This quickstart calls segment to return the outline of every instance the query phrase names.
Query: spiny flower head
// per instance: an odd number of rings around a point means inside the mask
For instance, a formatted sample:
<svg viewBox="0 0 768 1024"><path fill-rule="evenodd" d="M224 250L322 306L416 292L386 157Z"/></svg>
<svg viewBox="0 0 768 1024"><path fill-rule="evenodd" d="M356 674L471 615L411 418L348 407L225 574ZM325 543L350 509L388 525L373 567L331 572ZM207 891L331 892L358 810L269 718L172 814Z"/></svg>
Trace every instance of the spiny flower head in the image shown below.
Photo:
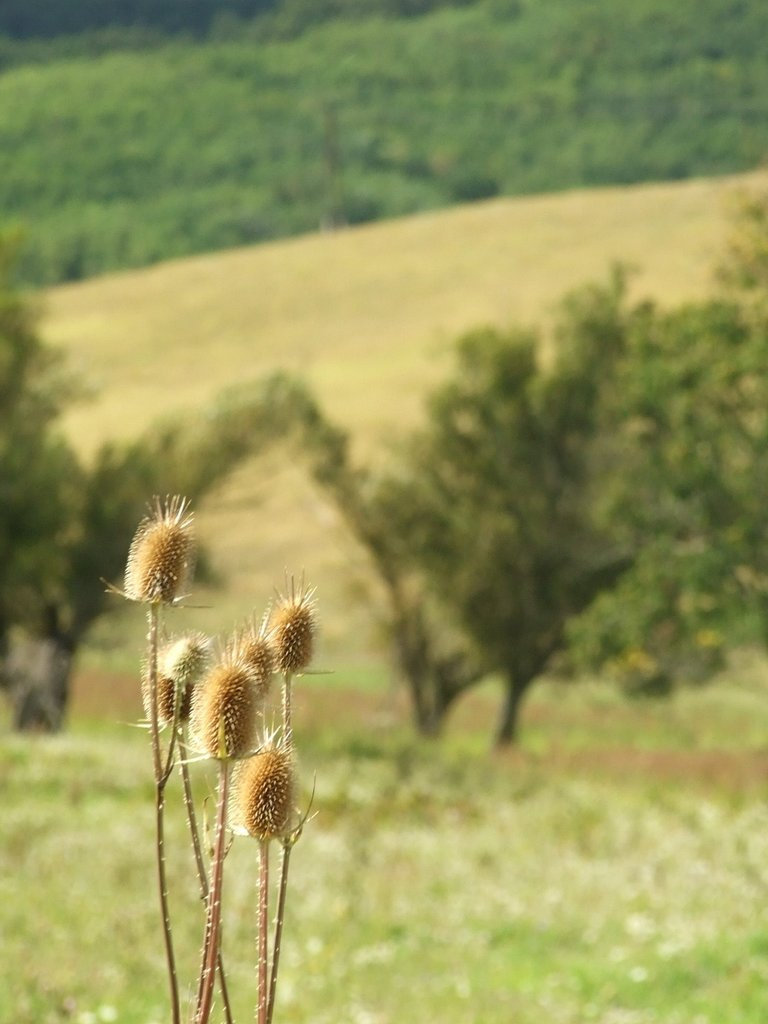
<svg viewBox="0 0 768 1024"><path fill-rule="evenodd" d="M296 825L296 771L292 749L287 745L268 740L263 747L252 756L238 765L233 781L233 803L231 813L231 824L234 831L263 840L286 837Z"/></svg>
<svg viewBox="0 0 768 1024"><path fill-rule="evenodd" d="M180 686L194 686L200 679L210 660L211 654L211 642L206 635L198 631L194 631L172 640L162 649L159 655L160 670L175 679Z"/></svg>
<svg viewBox="0 0 768 1024"><path fill-rule="evenodd" d="M210 640L201 632L193 632L169 642L158 654L157 689L158 721L162 724L174 722L176 699L180 697L178 721L185 722L190 717L192 692L200 680L210 660ZM145 668L142 684L142 693L145 712L148 718L151 714L149 679L149 673Z"/></svg>
<svg viewBox="0 0 768 1024"><path fill-rule="evenodd" d="M199 686L194 689L191 721L192 733L196 745L209 757L220 759L248 757L256 747L257 716L264 705L253 679L253 673L237 650L230 645Z"/></svg>
<svg viewBox="0 0 768 1024"><path fill-rule="evenodd" d="M193 518L187 499L175 495L162 501L156 497L151 512L140 523L130 547L125 573L124 593L130 600L153 604L171 604L183 595L193 573L195 558L195 542L192 528Z"/></svg>
<svg viewBox="0 0 768 1024"><path fill-rule="evenodd" d="M245 628L235 635L232 644L236 657L248 666L253 676L253 681L261 700L265 700L268 695L274 669L275 658L265 620L262 620L261 624L257 626L254 622L249 623Z"/></svg>
<svg viewBox="0 0 768 1024"><path fill-rule="evenodd" d="M293 674L301 672L306 669L311 661L316 630L316 619L314 595L314 588L305 588L303 584L297 590L292 579L290 594L280 595L273 610L270 622L270 637L274 653L276 668L284 674Z"/></svg>

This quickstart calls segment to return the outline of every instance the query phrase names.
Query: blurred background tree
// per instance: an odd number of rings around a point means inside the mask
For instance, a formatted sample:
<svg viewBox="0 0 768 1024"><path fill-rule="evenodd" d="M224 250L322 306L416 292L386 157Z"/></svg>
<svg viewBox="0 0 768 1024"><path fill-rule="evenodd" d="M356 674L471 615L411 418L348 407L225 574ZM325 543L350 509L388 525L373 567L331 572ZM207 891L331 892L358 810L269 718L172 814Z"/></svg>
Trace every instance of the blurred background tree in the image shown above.
<svg viewBox="0 0 768 1024"><path fill-rule="evenodd" d="M478 329L458 341L456 373L430 400L426 428L404 441L385 470L350 470L341 448L321 459L321 473L355 533L367 548L390 597L389 627L400 672L408 683L418 729L435 734L455 699L491 673L504 678L506 696L496 735L501 743L515 738L521 699L558 654L558 668L612 672L635 694L667 693L678 683L707 680L721 665L729 647L768 639L768 568L764 522L768 482L768 322L757 271L764 248L768 203L749 202L735 222L727 280L741 282L741 289L667 311L627 300L625 275L617 269L608 283L580 289L562 302L554 334L552 361L542 360L541 338L520 330ZM314 427L305 438L322 436Z"/></svg>
<svg viewBox="0 0 768 1024"><path fill-rule="evenodd" d="M618 368L611 418L620 426L616 441L623 453L621 472L614 477L611 514L635 554L635 565L610 595L604 595L569 630L576 660L581 666L610 667L640 692L668 691L680 679L705 680L720 664L727 648L742 643L768 640L768 560L765 511L768 494L768 280L764 267L768 233L768 201L765 197L742 204L721 276L728 286L727 293L665 313L650 307L633 322L632 338Z"/></svg>
<svg viewBox="0 0 768 1024"><path fill-rule="evenodd" d="M485 673L502 677L506 694L497 730L497 743L515 740L521 700L564 643L566 623L618 579L628 566L627 554L614 535L612 525L599 516L604 457L602 441L607 403L635 313L625 302L623 276L617 271L607 285L589 287L569 297L560 308L554 360L542 366L540 339L528 332L485 329L470 333L458 341L456 374L430 399L428 426L410 442L406 464L390 485L387 518L400 533L408 562L423 575L424 587L458 633L466 638Z"/></svg>
<svg viewBox="0 0 768 1024"><path fill-rule="evenodd" d="M78 396L72 381L63 375L60 359L39 339L36 304L16 285L14 270L19 240L9 236L0 239L0 542L0 679L11 702L14 727L24 730L54 731L62 727L68 702L73 659L93 623L112 606L103 580L119 580L134 530L154 494L183 493L196 503L212 491L233 468L282 428L272 420L268 386L255 389L248 407L234 410L223 404L189 420L158 427L130 444L104 444L86 465L59 432L58 417L64 407Z"/></svg>
<svg viewBox="0 0 768 1024"><path fill-rule="evenodd" d="M408 686L416 726L424 735L436 735L456 698L494 672L504 679L506 696L496 733L499 744L515 739L521 698L564 643L566 623L620 576L628 565L627 552L613 539L613 527L599 516L598 485L603 475L604 394L610 392L635 312L626 304L623 273L616 271L607 285L587 287L563 302L557 333L557 356L549 366L540 365L540 339L529 331L482 328L458 340L456 373L429 401L427 426L403 442L384 469L351 467L345 437L332 427L309 394L292 398L314 475L332 496L355 536L365 547L389 600L388 626L397 667Z"/></svg>

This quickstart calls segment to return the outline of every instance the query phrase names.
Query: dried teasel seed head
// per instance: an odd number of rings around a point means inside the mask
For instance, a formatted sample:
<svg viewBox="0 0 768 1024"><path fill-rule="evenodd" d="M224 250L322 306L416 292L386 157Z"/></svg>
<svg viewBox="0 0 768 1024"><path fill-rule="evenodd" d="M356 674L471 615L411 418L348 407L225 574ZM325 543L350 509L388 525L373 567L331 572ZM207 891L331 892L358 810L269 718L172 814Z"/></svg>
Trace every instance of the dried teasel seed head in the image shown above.
<svg viewBox="0 0 768 1024"><path fill-rule="evenodd" d="M176 682L172 677L158 672L157 681L157 717L159 725L167 725L173 722L175 713L175 703L178 690ZM142 677L142 696L144 711L147 719L151 719L151 694L148 671L144 670ZM190 694L184 690L179 711L179 720L182 721L189 717L190 709Z"/></svg>
<svg viewBox="0 0 768 1024"><path fill-rule="evenodd" d="M175 703L178 694L181 700L177 721L186 722L190 716L193 687L198 684L210 660L210 640L201 632L194 632L171 641L159 652L157 685L158 701L158 720L162 725L173 722L175 714ZM149 719L151 714L148 673L145 669L142 685L142 693L145 713Z"/></svg>
<svg viewBox="0 0 768 1024"><path fill-rule="evenodd" d="M234 830L248 834L261 840L268 840L285 837L295 826L296 772L294 759L290 747L268 743L264 748L239 765L233 783L232 825Z"/></svg>
<svg viewBox="0 0 768 1024"><path fill-rule="evenodd" d="M274 654L264 621L258 627L253 623L249 624L234 638L233 645L237 657L248 667L252 674L254 684L261 699L265 700L268 695L274 669Z"/></svg>
<svg viewBox="0 0 768 1024"><path fill-rule="evenodd" d="M189 510L189 504L185 498L176 496L162 501L156 497L152 511L139 525L130 547L125 573L124 592L129 599L152 604L171 604L183 594L192 576L195 559L195 542L192 528L193 516Z"/></svg>
<svg viewBox="0 0 768 1024"><path fill-rule="evenodd" d="M220 759L248 757L256 746L257 716L262 704L250 670L237 653L229 649L194 691L191 724L195 744L209 757Z"/></svg>
<svg viewBox="0 0 768 1024"><path fill-rule="evenodd" d="M285 675L299 673L307 668L312 658L316 625L314 589L305 589L302 585L297 592L292 584L290 595L280 595L273 611L270 622L270 637L274 653L276 668Z"/></svg>
<svg viewBox="0 0 768 1024"><path fill-rule="evenodd" d="M211 655L211 644L209 638L201 632L192 632L169 642L159 653L159 670L175 679L180 686L194 686L199 682L210 661Z"/></svg>

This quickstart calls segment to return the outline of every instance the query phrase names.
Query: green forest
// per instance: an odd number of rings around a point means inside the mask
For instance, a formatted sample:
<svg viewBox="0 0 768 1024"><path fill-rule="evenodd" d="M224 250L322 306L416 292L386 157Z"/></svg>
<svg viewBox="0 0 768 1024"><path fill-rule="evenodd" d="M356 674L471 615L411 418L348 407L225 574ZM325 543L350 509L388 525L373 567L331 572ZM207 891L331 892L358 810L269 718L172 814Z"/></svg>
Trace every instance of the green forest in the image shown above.
<svg viewBox="0 0 768 1024"><path fill-rule="evenodd" d="M114 269L310 231L407 214L487 197L728 173L758 166L768 152L768 7L757 0L682 0L674 6L655 0L638 3L496 0L459 4L404 0L255 3L103 3L37 6L5 2L0 13L0 218L5 226L20 227L26 240L19 272L36 284L78 279Z"/></svg>

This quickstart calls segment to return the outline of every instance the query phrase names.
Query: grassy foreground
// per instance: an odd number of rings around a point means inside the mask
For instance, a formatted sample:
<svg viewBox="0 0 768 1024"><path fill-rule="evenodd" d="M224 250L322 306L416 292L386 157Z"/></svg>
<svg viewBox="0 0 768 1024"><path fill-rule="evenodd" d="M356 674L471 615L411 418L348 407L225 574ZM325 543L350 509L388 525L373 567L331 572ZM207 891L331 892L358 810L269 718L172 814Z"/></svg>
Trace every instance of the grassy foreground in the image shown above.
<svg viewBox="0 0 768 1024"><path fill-rule="evenodd" d="M315 816L296 850L277 1020L305 1024L541 1024L762 1024L768 1017L768 765L765 667L752 664L700 695L682 694L669 703L625 704L607 688L542 686L526 709L523 751L493 758L483 748L495 695L482 693L464 704L439 747L412 742L396 702L325 688L308 680L297 694L304 783L308 790L316 771ZM0 738L4 869L0 874L0 932L5 936L0 968L0 1018L16 1024L164 1024L168 1015L153 881L148 737L126 725L136 698L118 679L80 678L71 732L51 740ZM225 945L239 1021L252 1019L256 849L239 839L230 852ZM199 918L179 816L171 814L171 840L183 840L171 861L182 967L186 977L195 972ZM198 766L198 784L204 789L213 783Z"/></svg>

